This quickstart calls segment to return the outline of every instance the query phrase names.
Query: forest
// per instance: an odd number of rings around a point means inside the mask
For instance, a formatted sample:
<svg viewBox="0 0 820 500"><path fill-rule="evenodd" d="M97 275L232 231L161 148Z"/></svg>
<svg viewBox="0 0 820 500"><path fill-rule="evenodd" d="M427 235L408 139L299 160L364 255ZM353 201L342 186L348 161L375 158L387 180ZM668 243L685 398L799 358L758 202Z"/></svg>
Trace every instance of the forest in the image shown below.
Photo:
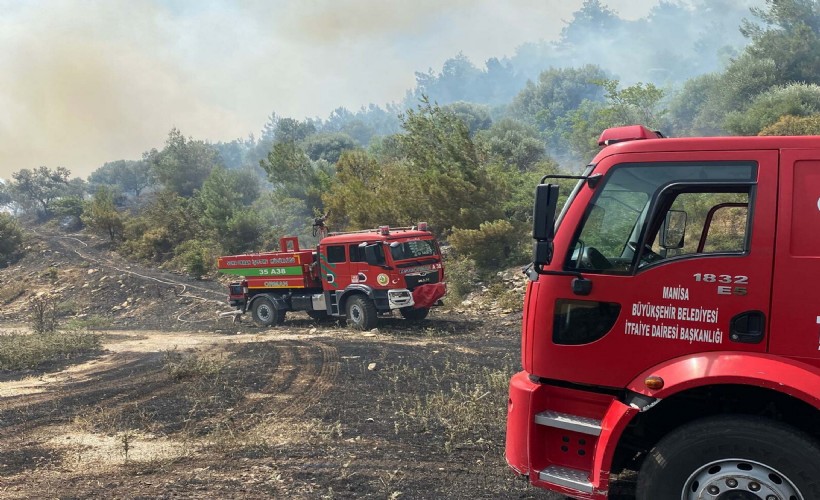
<svg viewBox="0 0 820 500"><path fill-rule="evenodd" d="M414 224L425 220L445 243L449 268L460 272L450 291L457 295L467 290L472 279L527 262L534 186L545 173L578 173L597 151L597 137L607 127L640 123L670 136L759 135L820 135L820 3L815 0L767 0L749 11L733 1L660 2L644 19L624 20L600 0L586 0L564 27L557 41L523 44L512 57L492 58L479 67L459 52L445 62L440 71L416 72L416 84L400 103L371 104L355 111L339 107L326 118L291 118L272 113L258 135L215 144L172 128L162 148L145 151L140 158L113 160L101 165L87 179L75 178L62 166L22 168L0 187L0 265L12 262L25 252L20 220L52 221L70 232L84 227L104 235L121 254L198 276L211 273L218 255L275 249L282 235L299 235L304 246L316 243L310 228L315 217L326 214L331 231Z"/></svg>

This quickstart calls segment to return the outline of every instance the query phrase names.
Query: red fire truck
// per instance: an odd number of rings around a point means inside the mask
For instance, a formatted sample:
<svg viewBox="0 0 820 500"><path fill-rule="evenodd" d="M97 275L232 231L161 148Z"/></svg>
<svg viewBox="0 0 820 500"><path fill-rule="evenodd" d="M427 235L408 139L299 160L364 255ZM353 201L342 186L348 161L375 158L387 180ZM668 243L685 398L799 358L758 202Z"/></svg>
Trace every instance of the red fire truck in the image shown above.
<svg viewBox="0 0 820 500"><path fill-rule="evenodd" d="M396 309L407 320L422 320L445 293L444 274L439 247L432 233L427 230L426 224L420 222L419 227L390 228L386 225L377 229L345 233L332 233L321 240L316 250L300 249L297 237L285 237L280 240L280 251L219 257L217 267L221 273L242 276L244 280L230 283L228 300L238 314L250 311L255 322L262 326L282 324L287 311L305 311L314 319L333 317L345 318L350 326L362 330L375 328L378 315L390 314Z"/></svg>
<svg viewBox="0 0 820 500"><path fill-rule="evenodd" d="M820 137L742 137L669 139L640 125L604 130L598 143L604 146L568 194L546 176L537 187L534 215L534 262L529 268L522 329L522 371L512 378L509 391L506 454L508 465L535 485L581 499L605 499L621 484L635 488L638 500L820 499L820 168ZM556 219L557 198L569 196Z"/></svg>

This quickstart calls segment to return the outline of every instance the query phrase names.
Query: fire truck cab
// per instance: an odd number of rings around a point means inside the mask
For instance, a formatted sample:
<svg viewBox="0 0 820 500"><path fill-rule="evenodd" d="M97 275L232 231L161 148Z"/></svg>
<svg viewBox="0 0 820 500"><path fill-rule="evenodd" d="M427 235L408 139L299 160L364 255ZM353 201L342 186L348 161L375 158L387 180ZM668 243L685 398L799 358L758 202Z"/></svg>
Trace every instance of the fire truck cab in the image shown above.
<svg viewBox="0 0 820 500"><path fill-rule="evenodd" d="M577 498L606 499L622 470L638 471L635 495L642 500L677 499L820 499L820 224L820 137L741 137L668 139L640 125L605 130L598 142L603 148L567 193L547 177L537 186L534 216L534 262L529 268L522 329L522 371L512 378L509 391L506 454L507 464L533 484ZM568 196L556 217L558 197Z"/></svg>

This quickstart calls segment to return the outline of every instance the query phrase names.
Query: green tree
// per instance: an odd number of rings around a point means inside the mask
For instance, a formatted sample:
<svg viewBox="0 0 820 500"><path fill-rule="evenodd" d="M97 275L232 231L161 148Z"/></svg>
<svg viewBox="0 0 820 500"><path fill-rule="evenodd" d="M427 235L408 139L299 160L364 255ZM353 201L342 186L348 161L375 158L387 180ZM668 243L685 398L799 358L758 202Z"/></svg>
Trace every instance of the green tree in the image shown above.
<svg viewBox="0 0 820 500"><path fill-rule="evenodd" d="M721 75L717 73L710 73L689 79L683 85L671 98L668 106L669 112L666 122L669 126L664 130L670 135L676 136L693 135L713 135L719 132L721 126L720 122L716 123L705 120L702 116L709 106L714 106L714 102L721 91Z"/></svg>
<svg viewBox="0 0 820 500"><path fill-rule="evenodd" d="M584 0L580 9L573 13L571 21L566 24L560 35L560 43L566 47L581 46L585 45L591 33L602 38L614 38L610 34L621 26L622 21L616 13L598 0Z"/></svg>
<svg viewBox="0 0 820 500"><path fill-rule="evenodd" d="M289 142L300 143L304 141L310 136L316 133L316 127L312 120L301 121L291 118L280 118L275 122L274 135L276 142Z"/></svg>
<svg viewBox="0 0 820 500"><path fill-rule="evenodd" d="M651 84L638 83L619 89L619 82L615 80L602 80L597 83L605 89L606 103L584 101L578 108L567 115L569 127L564 137L574 153L580 158L590 160L598 150L597 140L603 130L612 127L634 124L641 124L651 128L657 128L660 124L661 118L667 111L662 107L663 90Z"/></svg>
<svg viewBox="0 0 820 500"><path fill-rule="evenodd" d="M229 171L221 167L216 167L203 185L202 190L197 193L196 204L200 222L213 241L217 242L227 251L233 253L257 247L262 236L262 225L257 215L250 212L247 207L259 196L257 183L250 184L256 176L250 171Z"/></svg>
<svg viewBox="0 0 820 500"><path fill-rule="evenodd" d="M262 190L260 184L265 181L258 175L256 168L247 167L241 169L228 171L229 177L229 181L234 189L239 195L242 206L249 206L255 202L261 194Z"/></svg>
<svg viewBox="0 0 820 500"><path fill-rule="evenodd" d="M820 72L820 3L816 0L766 0L766 8L751 8L761 24L746 20L741 27L741 32L752 41L746 50L754 59L766 59L774 62L778 83L800 81L809 82L816 81Z"/></svg>
<svg viewBox="0 0 820 500"><path fill-rule="evenodd" d="M256 250L263 250L262 246L266 235L266 230L265 225L260 214L253 210L244 209L236 212L227 222L224 232L218 240L223 250L230 254L236 254Z"/></svg>
<svg viewBox="0 0 820 500"><path fill-rule="evenodd" d="M113 242L122 237L124 225L123 218L117 209L114 200L114 193L110 188L103 186L97 190L92 200L87 203L82 218L83 222L89 227L107 235L110 239Z"/></svg>
<svg viewBox="0 0 820 500"><path fill-rule="evenodd" d="M476 104L462 101L459 101L443 107L445 109L453 113L466 124L472 137L479 131L488 129L492 124L492 120L490 116L489 107L485 105Z"/></svg>
<svg viewBox="0 0 820 500"><path fill-rule="evenodd" d="M70 171L62 166L52 170L44 166L33 169L23 169L12 174L13 182L9 188L13 199L23 208L34 210L44 216L50 216L53 201L68 193Z"/></svg>
<svg viewBox="0 0 820 500"><path fill-rule="evenodd" d="M191 197L195 190L199 189L214 167L221 165L221 158L217 149L210 144L190 138L186 139L178 129L174 128L170 132L163 151L152 150L144 155L144 160L150 164L152 173L165 188L185 197Z"/></svg>
<svg viewBox="0 0 820 500"><path fill-rule="evenodd" d="M358 148L356 141L347 134L338 132L332 133L320 133L312 135L305 140L304 145L304 150L309 158L313 161L323 160L329 163L336 163L341 155L344 151Z"/></svg>
<svg viewBox="0 0 820 500"><path fill-rule="evenodd" d="M81 196L66 196L56 200L52 204L52 210L54 214L59 217L79 217L83 214L84 208L84 202Z"/></svg>
<svg viewBox="0 0 820 500"><path fill-rule="evenodd" d="M271 250L277 248L279 237L284 234L298 236L302 244L308 247L318 241L312 236L311 227L313 217L312 213L306 212L303 200L288 197L280 192L271 192L262 195L250 208L253 213L257 214L262 225L263 231L260 249Z"/></svg>
<svg viewBox="0 0 820 500"><path fill-rule="evenodd" d="M182 268L189 274L197 279L213 270L217 256L208 243L200 240L189 240L183 242L174 249L175 256L172 264Z"/></svg>
<svg viewBox="0 0 820 500"><path fill-rule="evenodd" d="M10 186L4 181L0 178L0 207L6 206L12 203L13 199L10 190Z"/></svg>
<svg viewBox="0 0 820 500"><path fill-rule="evenodd" d="M23 232L15 218L9 214L0 212L0 268L5 267L9 264L14 262L23 254Z"/></svg>
<svg viewBox="0 0 820 500"><path fill-rule="evenodd" d="M425 204L423 212L429 215L425 218L439 231L448 231L451 227L476 228L481 222L498 218L502 214L497 201L504 196L502 189L482 162L480 152L471 138L466 124L451 111L445 110L424 100L417 110L409 110L402 118L405 133L398 136L398 145L411 170L411 180L404 190L416 193Z"/></svg>
<svg viewBox="0 0 820 500"><path fill-rule="evenodd" d="M777 86L756 96L746 110L742 112L736 111L729 113L725 121L725 127L731 133L741 135L757 135L762 130L777 122L784 116L807 116L820 113L820 86L814 84L794 83L784 86Z"/></svg>
<svg viewBox="0 0 820 500"><path fill-rule="evenodd" d="M538 163L547 159L545 145L535 128L508 117L495 123L487 130L480 131L476 136L476 141L482 145L489 153L492 158L506 166L521 172L531 171Z"/></svg>
<svg viewBox="0 0 820 500"><path fill-rule="evenodd" d="M161 262L168 260L173 257L175 249L182 242L195 239L203 230L199 222L194 205L190 199L184 198L172 191L164 191L154 195L143 207L141 212L136 216L125 221L123 251L140 258Z"/></svg>
<svg viewBox="0 0 820 500"><path fill-rule="evenodd" d="M427 96L433 96L438 102L449 103L462 100L470 100L482 74L463 53L459 53L455 57L447 59L444 63L440 74L436 75L431 68L427 73L415 72L416 88L413 94L412 100L425 100Z"/></svg>
<svg viewBox="0 0 820 500"><path fill-rule="evenodd" d="M153 185L156 181L151 171L151 165L149 161L143 160L119 160L117 161L107 162L92 173L89 177L89 182L93 184L100 185L117 186L125 193L133 194L135 197L139 198L143 191Z"/></svg>
<svg viewBox="0 0 820 500"><path fill-rule="evenodd" d="M715 86L711 88L693 123L693 133L713 135L726 132L726 120L730 113L746 110L753 98L777 84L779 80L775 63L772 59L760 59L749 54L744 54L727 67L721 75Z"/></svg>
<svg viewBox="0 0 820 500"><path fill-rule="evenodd" d="M227 170L222 167L216 167L211 172L198 193L196 198L199 209L200 219L205 227L216 232L225 229L227 223L242 206L241 193L237 190L232 178Z"/></svg>
<svg viewBox="0 0 820 500"><path fill-rule="evenodd" d="M604 117L608 122L621 125L636 124L642 124L649 127L658 127L662 116L667 112L659 106L664 96L664 91L653 84L639 82L631 86L619 89L619 81L606 79L598 83L604 88L607 105L603 110Z"/></svg>
<svg viewBox="0 0 820 500"><path fill-rule="evenodd" d="M330 215L329 224L335 228L372 228L381 225L407 225L419 220L423 213L424 204L416 190L409 188L414 182L406 165L398 160L381 163L374 156L363 150L354 150L343 153L336 165L336 174L331 189L323 196L325 206Z"/></svg>
<svg viewBox="0 0 820 500"><path fill-rule="evenodd" d="M288 197L304 200L306 211L310 212L314 209L323 210L322 199L322 194L329 188L333 173L332 166L325 160L311 161L303 149L295 142L287 141L274 144L273 149L269 154L267 160L263 160L260 165L268 174L268 178L276 190Z"/></svg>
<svg viewBox="0 0 820 500"><path fill-rule="evenodd" d="M599 66L587 65L580 68L552 68L541 73L536 83L528 82L525 88L515 97L510 105L509 111L512 116L536 126L557 144L563 131L559 127L559 120L585 101L601 102L604 98L604 89L597 83L607 78L606 74Z"/></svg>

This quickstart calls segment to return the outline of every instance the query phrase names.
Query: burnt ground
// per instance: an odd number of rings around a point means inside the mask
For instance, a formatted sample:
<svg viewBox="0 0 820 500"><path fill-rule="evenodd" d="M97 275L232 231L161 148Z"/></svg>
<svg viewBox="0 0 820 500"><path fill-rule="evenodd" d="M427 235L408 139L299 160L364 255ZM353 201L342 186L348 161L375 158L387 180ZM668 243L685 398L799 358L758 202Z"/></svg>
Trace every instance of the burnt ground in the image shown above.
<svg viewBox="0 0 820 500"><path fill-rule="evenodd" d="M108 250L105 242L84 234L66 235L41 228L31 235L26 258L0 272L0 332L25 331L32 302L46 299L56 304L61 326L98 331L103 342L100 352L38 370L0 372L0 498L559 498L516 479L503 461L507 379L519 368L520 312L436 310L423 322L412 324L397 318L382 319L376 332L356 332L331 322L318 324L301 313L290 313L283 327L264 329L217 318L217 313L226 310L224 285L216 281L196 280L127 261Z"/></svg>

